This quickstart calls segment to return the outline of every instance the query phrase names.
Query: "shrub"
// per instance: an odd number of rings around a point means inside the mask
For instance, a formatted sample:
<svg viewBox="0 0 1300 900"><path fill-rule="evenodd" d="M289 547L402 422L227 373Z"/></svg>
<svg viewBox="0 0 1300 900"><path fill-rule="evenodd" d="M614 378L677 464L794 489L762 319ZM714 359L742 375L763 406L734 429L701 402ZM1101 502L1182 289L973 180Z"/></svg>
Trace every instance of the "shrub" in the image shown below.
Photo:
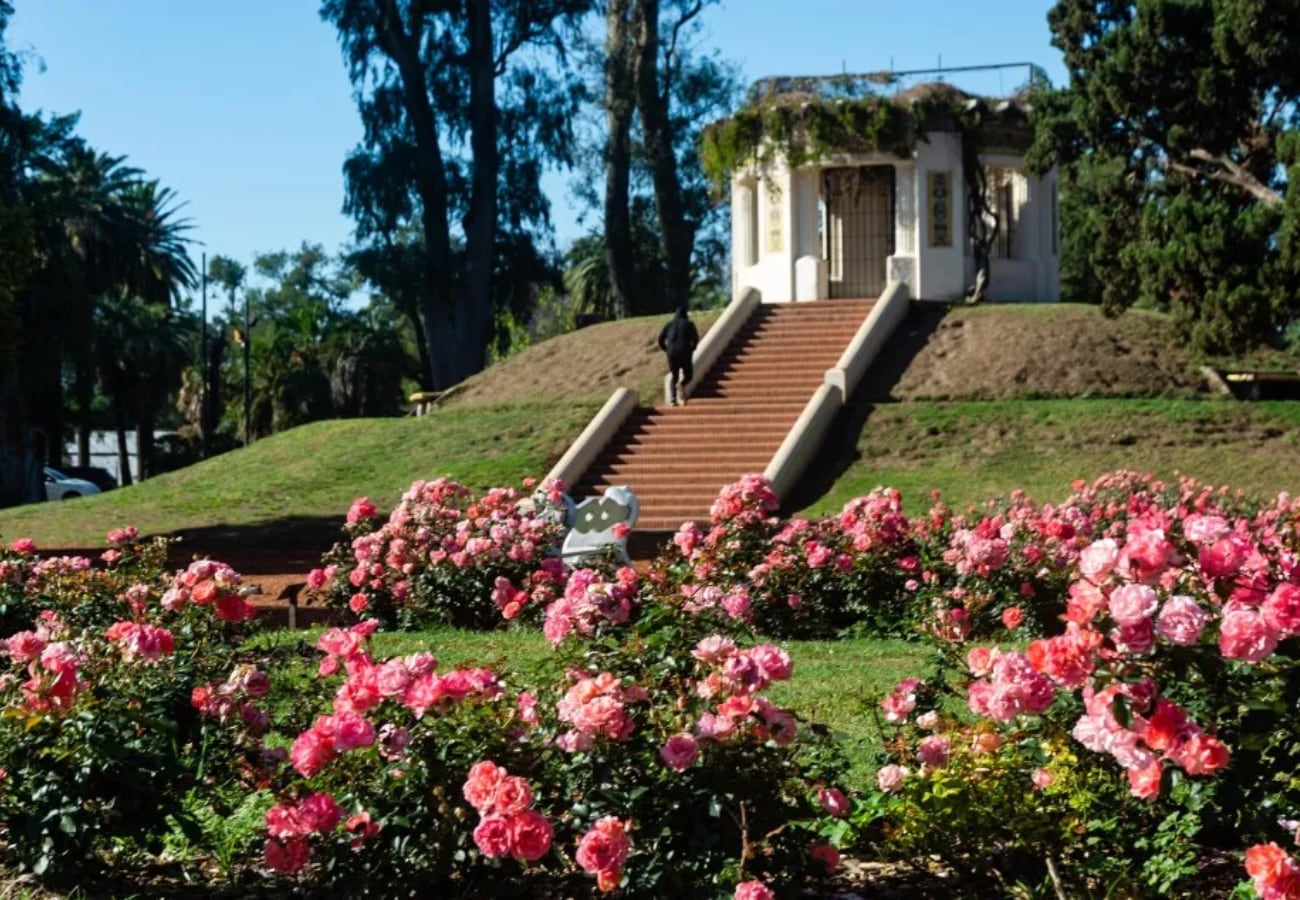
<svg viewBox="0 0 1300 900"><path fill-rule="evenodd" d="M793 714L761 696L764 685L790 675L790 657L770 644L743 648L711 630L710 621L664 604L629 615L599 615L559 636L554 663L536 683L519 684L513 675L480 669L441 671L430 653L374 661L365 644L377 621L327 632L320 640L322 677L341 680L331 709L295 740L290 756L298 777L281 785L280 802L267 816L266 863L287 873L310 873L318 889L393 892L446 890L527 896L618 888L631 896L726 896L744 876L762 872L776 883L795 884L815 875L813 828L821 814L814 797L816 783L835 777L840 766L814 730L801 730ZM569 581L581 583L583 596L598 581L581 571Z"/></svg>
<svg viewBox="0 0 1300 900"><path fill-rule="evenodd" d="M927 848L958 866L977 855L963 850L974 845L987 852L1025 851L1072 865L1075 891L1104 890L1114 882L1124 890L1163 895L1196 870L1195 843L1223 846L1268 833L1279 813L1300 808L1300 749L1285 718L1300 708L1300 574L1299 505L1283 495L1273 505L1252 511L1239 497L1185 481L1175 487L1126 477L1106 479L1098 490L1084 492L1096 536L1069 565L1061 631L1018 650L975 646L965 657L968 676L953 686L978 721L970 725L917 702L919 683L903 683L881 704L896 733L867 819L885 844L910 853L930 830L943 831L944 841ZM965 635L946 634L955 656ZM980 810L973 820L957 814L957 808ZM1089 844L1111 846L1109 853L1089 853ZM1098 814L1106 808L1128 808L1122 816ZM937 678L929 688L942 692L947 682ZM972 768L970 747L983 758ZM1105 499L1118 484L1122 497Z"/></svg>
<svg viewBox="0 0 1300 900"><path fill-rule="evenodd" d="M239 576L227 567L201 560L171 580L152 569L152 560L161 559L161 544L138 546L134 532L113 532L104 570L91 568L87 560L71 559L5 561L23 573L8 589L10 621L34 626L9 636L4 645L10 668L0 678L0 819L6 827L8 846L21 866L49 879L70 880L97 865L97 855L112 847L158 847L178 798L203 778L257 764L255 739L264 725L253 702L265 677L249 666L239 668L213 692L222 694L222 713L211 722L193 708L191 693L210 679L226 678L235 663L235 637L252 611L237 592Z"/></svg>
<svg viewBox="0 0 1300 900"><path fill-rule="evenodd" d="M547 484L532 498L508 488L494 488L477 497L464 485L442 478L414 483L384 522L366 497L355 501L348 513L346 531L351 540L337 545L326 557L326 566L311 573L308 586L324 590L330 605L407 629L438 622L481 629L527 614L555 597L563 584L563 565L556 555L564 524L562 486Z"/></svg>

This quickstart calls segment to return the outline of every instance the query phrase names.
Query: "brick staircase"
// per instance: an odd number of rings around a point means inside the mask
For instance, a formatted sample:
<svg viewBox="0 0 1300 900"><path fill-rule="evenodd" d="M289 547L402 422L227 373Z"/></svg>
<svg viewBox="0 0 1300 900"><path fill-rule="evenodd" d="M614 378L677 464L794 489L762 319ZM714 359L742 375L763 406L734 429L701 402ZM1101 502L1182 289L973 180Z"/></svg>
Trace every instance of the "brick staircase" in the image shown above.
<svg viewBox="0 0 1300 900"><path fill-rule="evenodd" d="M701 382L693 387L688 405L675 408L664 403L636 410L576 485L572 495L579 498L603 492L610 485L627 485L637 494L641 505L637 531L670 531L688 520L705 521L720 488L749 472L763 472L822 380L826 369L833 367L873 305L873 300L829 300L792 304L772 304L759 307Z"/></svg>

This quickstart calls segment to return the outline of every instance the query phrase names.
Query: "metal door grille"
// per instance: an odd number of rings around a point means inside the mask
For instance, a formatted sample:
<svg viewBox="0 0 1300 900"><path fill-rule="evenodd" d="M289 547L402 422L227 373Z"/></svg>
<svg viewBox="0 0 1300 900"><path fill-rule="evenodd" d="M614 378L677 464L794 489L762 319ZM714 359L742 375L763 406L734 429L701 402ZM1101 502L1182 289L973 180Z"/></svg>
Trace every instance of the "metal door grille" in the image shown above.
<svg viewBox="0 0 1300 900"><path fill-rule="evenodd" d="M831 298L862 298L877 297L884 291L887 275L887 258L894 251L894 170L892 166L830 169L823 172L823 193L827 200L827 247L829 292Z"/></svg>

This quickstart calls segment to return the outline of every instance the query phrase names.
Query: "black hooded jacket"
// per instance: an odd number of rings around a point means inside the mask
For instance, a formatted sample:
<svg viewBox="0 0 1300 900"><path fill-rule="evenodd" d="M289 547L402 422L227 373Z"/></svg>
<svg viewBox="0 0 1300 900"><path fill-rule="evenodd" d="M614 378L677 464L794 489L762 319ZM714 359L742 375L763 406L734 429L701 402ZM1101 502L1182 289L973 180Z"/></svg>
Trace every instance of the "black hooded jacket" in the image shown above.
<svg viewBox="0 0 1300 900"><path fill-rule="evenodd" d="M678 309L676 316L663 327L658 339L658 346L672 359L689 359L699 342L696 326L689 318L684 309Z"/></svg>

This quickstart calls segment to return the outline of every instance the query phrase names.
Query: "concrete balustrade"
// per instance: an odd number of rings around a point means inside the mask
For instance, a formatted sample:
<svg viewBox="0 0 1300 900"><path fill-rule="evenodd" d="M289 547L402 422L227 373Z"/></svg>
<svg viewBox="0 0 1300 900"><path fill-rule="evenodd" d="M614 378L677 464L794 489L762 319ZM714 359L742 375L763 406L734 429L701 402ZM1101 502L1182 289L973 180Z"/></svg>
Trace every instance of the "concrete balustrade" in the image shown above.
<svg viewBox="0 0 1300 900"><path fill-rule="evenodd" d="M786 498L819 450L826 434L844 404L843 395L838 387L824 382L813 395L763 473L771 482L778 498Z"/></svg>
<svg viewBox="0 0 1300 900"><path fill-rule="evenodd" d="M628 388L617 388L564 455L548 473L548 479L559 479L568 489L576 485L580 477L591 465L639 404L637 394Z"/></svg>
<svg viewBox="0 0 1300 900"><path fill-rule="evenodd" d="M825 382L839 388L844 402L847 403L868 368L907 313L909 302L909 292L906 284L901 282L891 283L867 316L835 366L825 372Z"/></svg>

